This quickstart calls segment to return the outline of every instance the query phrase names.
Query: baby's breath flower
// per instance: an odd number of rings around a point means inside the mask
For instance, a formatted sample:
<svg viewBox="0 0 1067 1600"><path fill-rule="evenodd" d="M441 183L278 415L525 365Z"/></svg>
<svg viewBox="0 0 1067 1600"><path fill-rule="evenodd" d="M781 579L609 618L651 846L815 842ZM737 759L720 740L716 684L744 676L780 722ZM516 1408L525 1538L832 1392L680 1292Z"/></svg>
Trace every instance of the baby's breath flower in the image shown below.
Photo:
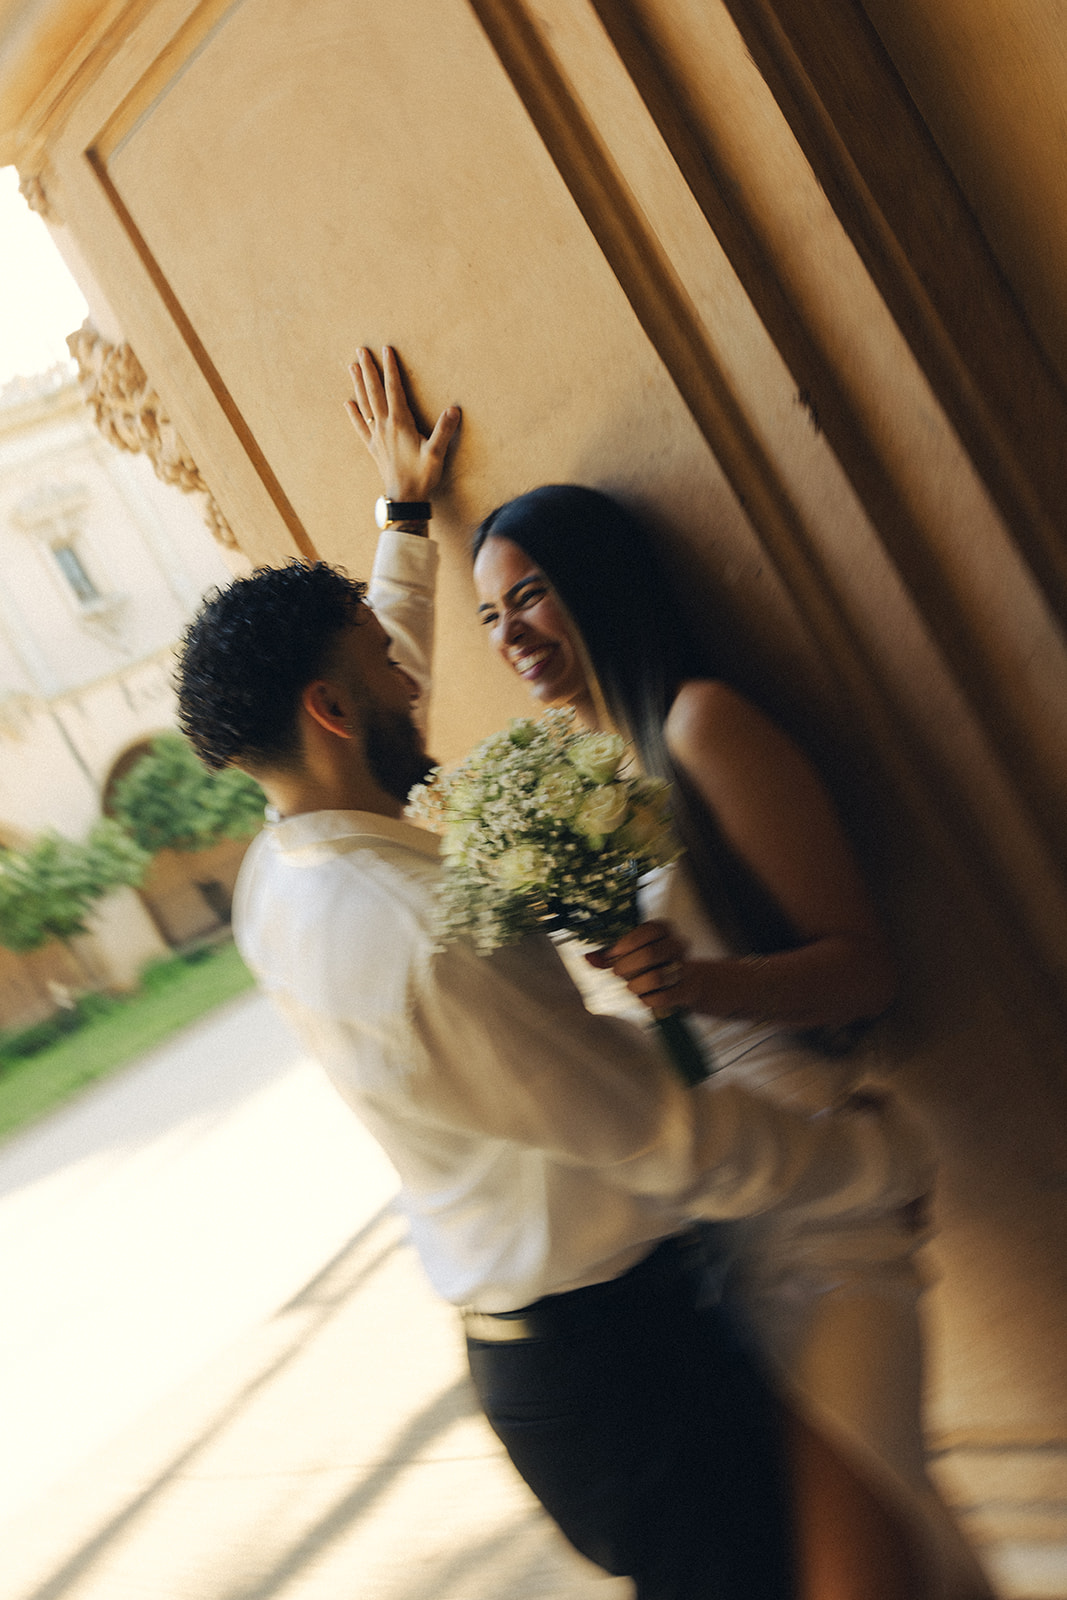
<svg viewBox="0 0 1067 1600"><path fill-rule="evenodd" d="M477 831L477 826L474 820L465 820L454 823L446 829L441 846L442 855L446 857L463 857Z"/></svg>

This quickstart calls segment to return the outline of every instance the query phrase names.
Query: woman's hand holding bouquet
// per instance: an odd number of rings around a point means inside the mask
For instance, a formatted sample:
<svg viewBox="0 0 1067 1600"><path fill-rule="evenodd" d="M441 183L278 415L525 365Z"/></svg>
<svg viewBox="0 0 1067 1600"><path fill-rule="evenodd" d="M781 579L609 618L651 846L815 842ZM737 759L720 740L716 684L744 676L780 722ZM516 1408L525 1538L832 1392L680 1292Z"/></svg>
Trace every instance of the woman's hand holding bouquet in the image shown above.
<svg viewBox="0 0 1067 1600"><path fill-rule="evenodd" d="M676 859L681 852L670 818L668 786L661 780L626 774L624 741L617 734L576 732L571 710L551 710L539 721L520 719L485 741L454 771L438 773L412 796L412 810L442 832L444 867L438 926L441 946L466 936L483 954L533 932L559 932L611 948L638 925L637 888L643 875ZM669 990L678 973L678 956L669 936L637 958L661 969L657 984L663 995L653 1014L676 1068L688 1084L703 1080L710 1072L681 1015L669 1005ZM593 963L613 965L614 950Z"/></svg>

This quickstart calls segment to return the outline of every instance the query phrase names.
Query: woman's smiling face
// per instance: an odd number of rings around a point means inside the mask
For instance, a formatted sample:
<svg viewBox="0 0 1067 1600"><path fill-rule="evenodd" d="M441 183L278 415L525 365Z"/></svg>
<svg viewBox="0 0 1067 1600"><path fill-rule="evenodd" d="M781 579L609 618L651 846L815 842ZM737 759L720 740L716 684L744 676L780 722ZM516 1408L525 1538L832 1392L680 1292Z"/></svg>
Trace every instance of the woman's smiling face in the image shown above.
<svg viewBox="0 0 1067 1600"><path fill-rule="evenodd" d="M474 581L479 600L478 614L494 648L522 679L533 696L547 705L570 703L582 711L591 699L580 652L575 643L574 627L544 574L519 546L508 539L490 536L483 544L474 564Z"/></svg>

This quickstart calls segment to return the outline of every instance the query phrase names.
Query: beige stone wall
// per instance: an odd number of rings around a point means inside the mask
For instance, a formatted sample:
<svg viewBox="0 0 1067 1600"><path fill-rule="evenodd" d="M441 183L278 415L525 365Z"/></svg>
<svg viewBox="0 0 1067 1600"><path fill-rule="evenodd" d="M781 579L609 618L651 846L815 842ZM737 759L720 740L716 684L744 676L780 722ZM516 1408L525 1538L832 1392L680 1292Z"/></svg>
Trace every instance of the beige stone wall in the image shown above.
<svg viewBox="0 0 1067 1600"><path fill-rule="evenodd" d="M84 985L85 976L76 960L63 946L54 942L29 955L18 955L0 947L0 1029L5 1031L28 1027L51 1016L57 1009L57 995L77 994Z"/></svg>
<svg viewBox="0 0 1067 1600"><path fill-rule="evenodd" d="M156 855L140 892L159 930L171 945L178 946L217 934L229 923L233 892L239 867L247 846L247 841L225 841L206 850L193 852L161 851Z"/></svg>
<svg viewBox="0 0 1067 1600"><path fill-rule="evenodd" d="M0 155L19 161L110 342L128 340L245 555L256 561L317 552L361 572L370 564L375 477L343 417L347 365L358 343L399 345L426 417L454 398L464 403L463 439L436 527L446 553L433 741L447 758L523 704L476 634L463 541L470 524L497 500L542 480L575 478L630 494L656 518L692 597L725 594L781 683L843 748L858 843L907 961L909 999L881 1042L882 1060L932 1119L944 1156L933 1312L932 1416L948 1482L994 1553L1008 1593L1042 1595L1067 1561L1065 1017L1067 980L1067 545L1064 540L1064 137L1067 85L1059 7L1051 0L879 3L874 0L421 0L353 6L345 0L168 0L98 8L39 0L37 50L24 30L0 77Z"/></svg>
<svg viewBox="0 0 1067 1600"><path fill-rule="evenodd" d="M15 1032L50 1017L57 1009L90 990L102 989L112 992L134 989L143 966L168 954L168 946L141 896L130 888L120 888L103 897L92 909L85 934L73 938L69 946L54 940L34 951L18 954L0 947L0 1032Z"/></svg>
<svg viewBox="0 0 1067 1600"><path fill-rule="evenodd" d="M101 898L94 906L87 920L87 933L73 942L92 985L112 991L133 990L145 965L169 954L168 945L139 893L131 888L121 888Z"/></svg>

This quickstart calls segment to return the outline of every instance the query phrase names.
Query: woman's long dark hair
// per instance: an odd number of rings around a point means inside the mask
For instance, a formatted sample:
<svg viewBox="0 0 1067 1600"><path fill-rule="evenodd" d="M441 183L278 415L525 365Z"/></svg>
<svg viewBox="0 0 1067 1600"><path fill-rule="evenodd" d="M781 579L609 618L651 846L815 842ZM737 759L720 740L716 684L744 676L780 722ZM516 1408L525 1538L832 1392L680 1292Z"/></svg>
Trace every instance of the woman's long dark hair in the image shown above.
<svg viewBox="0 0 1067 1600"><path fill-rule="evenodd" d="M610 495L575 485L550 485L530 491L492 512L478 527L471 546L474 558L490 535L511 540L541 569L578 628L608 710L621 730L634 742L645 770L672 783L674 816L694 881L707 914L734 954L771 953L794 948L802 942L795 927L769 890L726 840L715 816L667 750L664 725L678 688L689 678L735 679L730 649L723 638L722 659L698 641L673 593L656 545L638 519Z"/></svg>

